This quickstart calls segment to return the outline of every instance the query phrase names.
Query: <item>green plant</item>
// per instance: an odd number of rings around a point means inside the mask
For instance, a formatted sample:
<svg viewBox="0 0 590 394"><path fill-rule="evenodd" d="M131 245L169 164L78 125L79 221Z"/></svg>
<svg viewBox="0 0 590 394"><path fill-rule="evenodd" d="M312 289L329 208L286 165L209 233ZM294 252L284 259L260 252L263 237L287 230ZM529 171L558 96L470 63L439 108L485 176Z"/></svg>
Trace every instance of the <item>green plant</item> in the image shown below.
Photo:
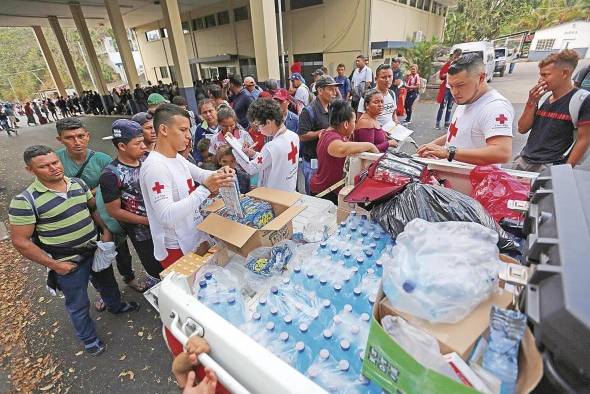
<svg viewBox="0 0 590 394"><path fill-rule="evenodd" d="M419 71L418 71L420 75L427 79L433 72L433 64L434 56L441 46L441 44L434 36L431 40L427 40L416 43L415 47L405 51L404 56L411 64L417 64Z"/></svg>

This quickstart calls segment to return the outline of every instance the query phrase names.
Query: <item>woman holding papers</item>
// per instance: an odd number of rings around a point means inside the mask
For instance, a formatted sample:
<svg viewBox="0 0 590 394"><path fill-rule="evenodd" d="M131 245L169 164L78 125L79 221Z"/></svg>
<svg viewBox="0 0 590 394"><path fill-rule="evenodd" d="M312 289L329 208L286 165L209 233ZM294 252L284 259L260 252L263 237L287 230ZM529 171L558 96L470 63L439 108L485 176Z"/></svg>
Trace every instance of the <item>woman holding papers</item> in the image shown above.
<svg viewBox="0 0 590 394"><path fill-rule="evenodd" d="M219 125L217 133L214 134L211 140L209 151L212 155L215 155L219 147L228 143L226 136L228 133L237 140L244 146L253 146L253 141L249 133L240 126L237 122L237 117L235 112L232 108L225 106L221 106L217 111L218 125Z"/></svg>
<svg viewBox="0 0 590 394"><path fill-rule="evenodd" d="M388 140L386 132L382 128L378 118L383 111L384 107L384 98L382 93L376 89L372 89L367 91L364 97L364 111L360 117L356 124L356 128L354 132L354 141L361 142L369 142L373 144L378 148L380 152L385 152L388 148L398 146L395 140ZM393 121L389 124L393 125Z"/></svg>
<svg viewBox="0 0 590 394"><path fill-rule="evenodd" d="M242 150L245 155L236 152L235 156L239 165L250 175L258 174L258 187L268 187L291 192L296 191L297 171L299 160L299 138L297 134L287 129L283 122L283 116L279 105L275 100L258 99L248 108L248 117L253 125L266 137L272 137L272 140L266 143L259 153L245 145Z"/></svg>

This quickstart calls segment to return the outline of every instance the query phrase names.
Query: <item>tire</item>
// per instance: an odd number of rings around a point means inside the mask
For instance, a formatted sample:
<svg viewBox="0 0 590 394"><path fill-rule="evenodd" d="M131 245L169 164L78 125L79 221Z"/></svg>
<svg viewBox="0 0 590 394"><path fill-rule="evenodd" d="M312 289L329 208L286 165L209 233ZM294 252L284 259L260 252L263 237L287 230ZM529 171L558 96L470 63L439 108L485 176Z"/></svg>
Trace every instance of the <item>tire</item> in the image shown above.
<svg viewBox="0 0 590 394"><path fill-rule="evenodd" d="M501 77L503 77L504 76L506 67L504 67L500 70L499 75Z"/></svg>

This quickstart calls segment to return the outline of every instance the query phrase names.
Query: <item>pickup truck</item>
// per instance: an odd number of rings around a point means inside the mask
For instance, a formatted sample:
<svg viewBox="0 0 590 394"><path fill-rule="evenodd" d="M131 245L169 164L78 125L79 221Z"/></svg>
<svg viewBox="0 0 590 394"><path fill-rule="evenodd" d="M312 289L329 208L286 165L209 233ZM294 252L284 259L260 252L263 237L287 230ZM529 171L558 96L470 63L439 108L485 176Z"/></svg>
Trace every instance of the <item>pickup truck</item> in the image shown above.
<svg viewBox="0 0 590 394"><path fill-rule="evenodd" d="M506 70L508 58L508 49L505 47L494 47L495 57L495 64L494 73L499 73L499 77L503 77Z"/></svg>

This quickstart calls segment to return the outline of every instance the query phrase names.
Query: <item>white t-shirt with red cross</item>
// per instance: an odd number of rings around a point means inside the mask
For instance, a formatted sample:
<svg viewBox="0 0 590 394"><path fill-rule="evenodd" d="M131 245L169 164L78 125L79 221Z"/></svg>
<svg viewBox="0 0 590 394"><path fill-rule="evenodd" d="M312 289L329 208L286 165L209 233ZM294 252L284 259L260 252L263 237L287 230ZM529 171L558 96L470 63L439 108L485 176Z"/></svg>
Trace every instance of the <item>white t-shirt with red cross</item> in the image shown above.
<svg viewBox="0 0 590 394"><path fill-rule="evenodd" d="M144 200L154 246L154 255L157 260L162 261L168 256L166 249L181 249L184 254L194 251L202 242L210 238L195 228L202 220L200 209L201 204L209 197L210 191L203 186L197 186L214 172L199 168L178 154L175 158L169 158L153 150L142 164L140 171L140 186Z"/></svg>
<svg viewBox="0 0 590 394"><path fill-rule="evenodd" d="M235 155L238 164L250 175L259 174L258 181L258 187L267 187L292 192L296 191L297 179L297 171L299 159L299 136L295 133L284 126L282 126L273 139L265 144L260 152L247 162L239 155Z"/></svg>
<svg viewBox="0 0 590 394"><path fill-rule="evenodd" d="M481 148L486 146L486 140L495 136L507 136L512 137L512 127L514 116L514 111L510 102L494 89L491 89L471 104L463 105L459 105L453 115L451 123L447 131L447 138L444 146L454 146L460 149L466 149Z"/></svg>

